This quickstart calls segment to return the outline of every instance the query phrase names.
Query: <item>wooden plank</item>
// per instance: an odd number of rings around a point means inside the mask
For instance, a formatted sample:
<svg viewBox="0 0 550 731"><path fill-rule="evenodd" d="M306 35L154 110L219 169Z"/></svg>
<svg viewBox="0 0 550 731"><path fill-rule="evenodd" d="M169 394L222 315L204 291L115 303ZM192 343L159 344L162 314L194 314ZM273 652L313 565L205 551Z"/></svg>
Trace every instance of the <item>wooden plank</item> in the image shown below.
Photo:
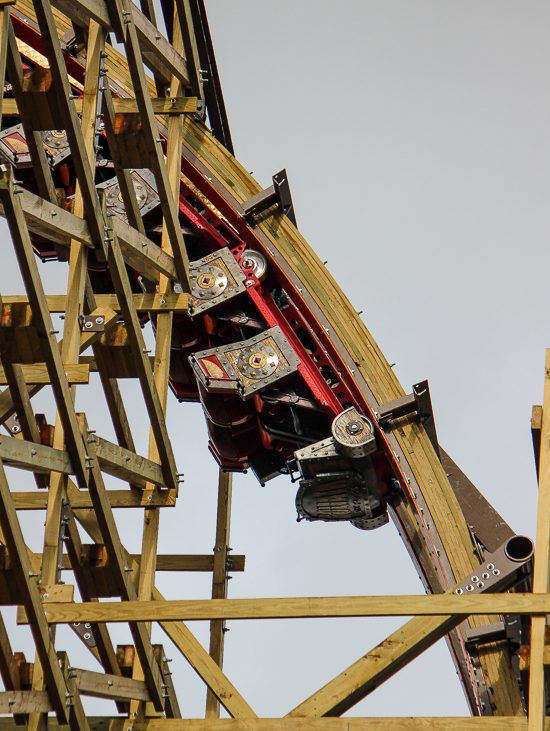
<svg viewBox="0 0 550 731"><path fill-rule="evenodd" d="M168 293L163 295L157 294L133 294L134 307L139 312L160 312L172 310L183 312L187 312L188 295ZM120 304L116 295L112 294L96 294L95 299L98 307L107 308L120 313ZM46 300L50 313L64 313L66 306L66 295L46 295ZM2 295L2 301L4 305L23 304L29 303L26 295Z"/></svg>
<svg viewBox="0 0 550 731"><path fill-rule="evenodd" d="M48 685L51 700L59 721L64 724L70 719L65 699L66 686L58 664L50 632L45 619L43 608L36 583L30 578L33 574L20 526L10 493L3 466L0 460L0 523L8 549L13 568L18 578L19 590L23 593L26 612L31 621L31 629L38 653Z"/></svg>
<svg viewBox="0 0 550 731"><path fill-rule="evenodd" d="M550 552L550 348L546 352L544 391L540 437L540 449L538 479L539 486L538 497L536 547L533 574L533 596L548 596L549 586ZM544 729L545 717L544 656L546 617L531 617L531 639L530 662L528 720L529 731L540 731Z"/></svg>
<svg viewBox="0 0 550 731"><path fill-rule="evenodd" d="M119 240L123 255L128 264L140 271L148 271L152 270L172 280L177 279L178 275L174 259L146 237L117 217L113 216L110 221L113 229Z"/></svg>
<svg viewBox="0 0 550 731"><path fill-rule="evenodd" d="M146 494L141 490L125 490L106 490L107 496L112 508L142 508L150 506L161 507L174 507L176 503L175 497L169 490ZM14 503L17 510L46 510L48 495L34 492L12 492ZM89 510L93 508L92 500L85 489L76 494L71 496L71 506L76 510ZM244 569L244 556L234 556L235 567L230 570L240 571ZM204 561L195 569L177 568L166 568L162 570L190 570L207 571L208 562ZM179 566L175 558L172 563L167 559L168 566ZM212 557L205 557L212 565Z"/></svg>
<svg viewBox="0 0 550 731"><path fill-rule="evenodd" d="M157 64L151 64L150 59L151 54L157 62L180 80L185 87L190 85L186 61L181 55L177 53L167 40L138 8L132 5L132 13L139 43L147 50L147 54L144 58L144 63L149 66L155 66L151 69L154 73ZM81 24L84 18L92 18L108 31L113 30L109 11L104 0L53 0L52 5L62 11L65 15Z"/></svg>
<svg viewBox="0 0 550 731"><path fill-rule="evenodd" d="M145 682L133 680L122 676L113 675L78 669L73 669L70 673L74 675L76 685L82 695L90 696L121 701L135 699L143 701L150 701L150 696Z"/></svg>
<svg viewBox="0 0 550 731"><path fill-rule="evenodd" d="M527 731L527 719L520 717L496 717L415 717L328 718L314 719L282 719L278 718L220 719L214 723L208 719L148 719L133 722L132 727L136 731L391 731L462 731ZM92 717L89 720L90 731L124 731L128 723L127 719L114 717ZM0 718L0 731L17 731L12 718ZM48 731L64 731L53 719L48 721ZM546 731L550 731L550 720L546 720Z"/></svg>
<svg viewBox="0 0 550 731"><path fill-rule="evenodd" d="M228 549L229 545L231 514L232 490L233 475L220 469L218 483L218 501L212 589L212 599L227 599L228 578L227 565L229 554ZM225 620L213 620L210 624L210 643L209 652L210 656L219 667L223 668L225 625ZM219 718L220 712L220 706L219 699L208 689L206 704L206 718Z"/></svg>
<svg viewBox="0 0 550 731"><path fill-rule="evenodd" d="M22 364L21 370L25 383L30 385L45 384L49 384L50 380L47 367L45 363L36 363L32 364ZM85 384L89 382L89 366L85 364L63 364L63 368L67 377L68 385ZM0 385L8 385L8 380L4 368L0 368Z"/></svg>
<svg viewBox="0 0 550 731"><path fill-rule="evenodd" d="M5 692L0 692L0 713L5 714L11 713L18 714L26 714L36 712L41 712L46 713L54 710L47 691L21 690L10 690Z"/></svg>
<svg viewBox="0 0 550 731"><path fill-rule="evenodd" d="M86 221L30 192L25 190L19 197L30 231L46 237L66 246L71 238L89 247L93 246L89 225ZM151 279L158 280L159 273L172 279L177 277L174 260L145 236L136 231L123 221L114 217L114 226L123 248L123 253L129 264ZM0 215L7 215L0 209Z"/></svg>
<svg viewBox="0 0 550 731"><path fill-rule="evenodd" d="M0 438L0 458L5 461L6 465L44 474L53 471L68 475L73 473L73 466L68 452L60 450L44 445L17 439L6 435Z"/></svg>
<svg viewBox="0 0 550 731"><path fill-rule="evenodd" d="M178 649L232 717L237 718L244 718L248 720L257 717L251 707L205 650L201 644L183 623L161 622L160 626ZM162 595L155 589L154 596L158 603L163 599ZM216 720L216 724L220 721Z"/></svg>
<svg viewBox="0 0 550 731"><path fill-rule="evenodd" d="M198 97L184 97L176 98L172 96L169 98L160 98L151 100L153 111L155 115L188 114L197 112ZM114 109L115 113L139 113L139 109L138 104L135 98L113 98Z"/></svg>
<svg viewBox="0 0 550 731"><path fill-rule="evenodd" d="M12 25L10 21L8 32L9 45L8 58L9 75L15 96L19 101L21 112L21 121L24 128L27 145L31 158L35 174L38 191L43 198L50 201L56 201L55 188L51 172L45 152L42 137L39 131L33 129L33 119L35 115L29 112L25 101L28 97L23 89L24 84L22 63Z"/></svg>
<svg viewBox="0 0 550 731"><path fill-rule="evenodd" d="M56 472L67 475L74 474L74 466L67 451L56 449L48 446L14 438L6 435L0 438L0 457L5 461L6 465L41 473ZM132 483L145 485L147 480L164 487L164 475L161 467L147 459L108 441L96 436L96 453L101 469L111 475ZM143 504L148 505L146 500ZM128 499L132 500L129 494Z"/></svg>
<svg viewBox="0 0 550 731"><path fill-rule="evenodd" d="M187 600L156 602L133 601L129 603L102 602L99 606L85 605L53 605L48 608L47 617L49 623L64 623L78 621L95 621L126 622L133 618L137 621L179 621L225 619L258 619L346 617L407 616L427 616L505 614L544 615L550 613L550 595L518 594L456 595L339 597L229 599L219 600Z"/></svg>
<svg viewBox="0 0 550 731"><path fill-rule="evenodd" d="M94 438L96 442L96 453L100 463L101 469L111 475L127 481L136 485L145 485L148 481L160 486L164 486L163 472L161 466L148 459L101 438L97 434Z"/></svg>
<svg viewBox="0 0 550 731"><path fill-rule="evenodd" d="M162 571L177 572L181 571L190 572L212 572L214 567L214 557L209 555L183 555L162 554L157 555L156 566L156 571ZM245 556L232 556L234 563L230 571L240 572L244 571L245 561ZM141 554L130 554L131 561L139 566L141 559ZM71 563L68 556L64 554L62 564L64 568L71 568ZM17 508L17 498L14 502ZM18 492L13 495L17 496Z"/></svg>

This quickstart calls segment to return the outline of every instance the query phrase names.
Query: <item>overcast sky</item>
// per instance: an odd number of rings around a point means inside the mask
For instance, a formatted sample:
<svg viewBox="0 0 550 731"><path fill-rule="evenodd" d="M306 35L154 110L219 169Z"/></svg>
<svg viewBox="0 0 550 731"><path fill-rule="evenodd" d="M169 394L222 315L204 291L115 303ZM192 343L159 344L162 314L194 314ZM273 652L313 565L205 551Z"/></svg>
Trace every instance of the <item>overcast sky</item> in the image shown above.
<svg viewBox="0 0 550 731"><path fill-rule="evenodd" d="M548 244L549 4L514 0L400 0L280 1L207 0L207 8L237 157L265 188L279 169L287 168L300 230L332 272L367 324L407 391L415 381L429 378L439 441L516 531L534 537L537 490L529 423L532 404L542 402L545 348L550 346L550 309L546 302L550 256ZM235 479L231 546L247 556L247 569L230 581L230 597L422 593L422 586L392 525L366 534L348 525L295 524L294 487L282 477L261 488L250 474ZM226 641L226 673L260 716L283 715L379 642L406 620L231 622ZM179 468L187 474L177 508L162 513L160 553L209 553L213 547L217 469L208 451L200 406L179 405L171 399L168 418ZM464 715L468 708L443 641L354 708L349 715ZM184 717L204 715L203 687L175 650L169 650ZM208 575L164 575L156 582L169 598L207 597L211 588ZM106 409L95 396L81 396L77 405L100 434L113 439ZM141 511L116 511L124 544L133 551L140 551ZM147 453L147 420L133 385L125 382L139 450ZM5 262L0 271L0 292L19 293L8 237L4 237ZM59 630L59 647L70 647L72 664L94 666L66 629ZM32 547L41 551L43 514L24 517ZM62 292L65 265L43 266L50 292ZM112 703L86 702L97 713L115 713ZM35 402L54 420L53 405L42 395ZM10 469L11 488L19 490L26 480ZM23 629L16 629L19 647L30 647ZM194 624L198 636L207 643L207 626ZM129 633L116 630L117 641L129 641ZM153 641L166 641L156 628Z"/></svg>

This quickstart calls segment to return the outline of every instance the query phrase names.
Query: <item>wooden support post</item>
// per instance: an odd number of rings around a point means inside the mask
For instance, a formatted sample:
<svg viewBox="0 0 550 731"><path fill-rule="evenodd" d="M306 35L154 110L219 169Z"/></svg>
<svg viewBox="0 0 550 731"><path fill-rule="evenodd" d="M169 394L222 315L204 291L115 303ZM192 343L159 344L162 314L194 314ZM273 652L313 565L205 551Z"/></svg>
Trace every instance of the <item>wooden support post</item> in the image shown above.
<svg viewBox="0 0 550 731"><path fill-rule="evenodd" d="M21 207L14 192L12 170L4 167L0 181L0 199L3 203L25 286L35 321L35 325L43 340L43 350L58 408L66 433L67 444L79 484L86 487L88 477L85 465L85 449L79 434L70 392L52 322L46 303L44 292L38 271L35 256L26 226Z"/></svg>
<svg viewBox="0 0 550 731"><path fill-rule="evenodd" d="M220 469L219 474L217 518L212 591L212 599L225 599L227 595L227 569L230 531L232 490L232 473L225 472ZM225 634L225 620L212 620L210 626L210 656L219 667L223 669L224 638ZM206 704L206 718L218 718L220 713L220 704L216 696L208 688Z"/></svg>
<svg viewBox="0 0 550 731"><path fill-rule="evenodd" d="M42 604L29 559L20 526L12 500L3 465L0 459L0 523L17 579L18 587L24 598L24 604L40 659L48 685L51 700L60 723L68 723L69 715L66 703L66 686L58 664L50 632L45 619Z"/></svg>
<svg viewBox="0 0 550 731"><path fill-rule="evenodd" d="M142 547L142 556L139 568L139 585L138 596L140 600L150 600L154 589L160 516L159 508L145 509L144 516ZM172 338L173 312L162 312L157 315L154 379L163 414L166 415L170 361ZM169 117L167 149L168 179L175 207L178 207L180 188L181 150L183 127L183 119L180 114ZM159 460L160 456L157 440L153 428L150 429L148 458L154 462ZM166 218L163 223L161 245L162 250L171 255L172 249ZM180 81L172 75L170 91L171 98L179 98L183 96ZM162 275L159 279L159 295L169 295L172 290L172 283ZM143 672L138 662L134 661L133 677L141 680ZM173 40L174 49L179 52L182 48L181 35L176 35ZM130 713L143 711L134 702L130 709ZM158 489L155 484L148 484L147 491L153 493ZM179 708L176 697L174 707ZM151 625L147 627L151 633Z"/></svg>
<svg viewBox="0 0 550 731"><path fill-rule="evenodd" d="M172 489L177 489L176 465L166 426L162 405L153 376L138 317L133 302L128 276L116 235L110 247L109 268L118 298L121 303L123 316L128 333L143 394L163 469L166 486Z"/></svg>
<svg viewBox="0 0 550 731"><path fill-rule="evenodd" d="M95 452L93 441L89 446L91 467L90 474L90 492L102 538L107 550L115 577L123 602L132 602L137 599L137 593L129 575L134 568L127 566L117 528L109 501L107 497L102 475ZM130 627L136 648L154 706L157 711L162 711L164 707L162 688L162 676L155 660L149 635L144 624L140 622L130 622ZM83 431L87 431L86 420L82 417L82 425Z"/></svg>
<svg viewBox="0 0 550 731"><path fill-rule="evenodd" d="M550 542L550 349L547 349L546 356L539 464L539 484L537 520L536 548L533 579L533 593L547 594L549 590ZM544 666L543 668L546 617L532 617L531 626L530 677L529 688L528 725L529 731L544 731L545 707Z"/></svg>
<svg viewBox="0 0 550 731"><path fill-rule="evenodd" d="M101 224L102 219L101 210L92 172L87 154L88 147L85 142L82 129L72 100L67 71L59 42L51 5L49 0L35 0L34 7L41 32L41 36L47 56L50 62L53 84L57 97L59 110L65 123L67 136L71 147L72 161L76 170L84 206L87 212L87 219L95 248L105 249L104 230Z"/></svg>

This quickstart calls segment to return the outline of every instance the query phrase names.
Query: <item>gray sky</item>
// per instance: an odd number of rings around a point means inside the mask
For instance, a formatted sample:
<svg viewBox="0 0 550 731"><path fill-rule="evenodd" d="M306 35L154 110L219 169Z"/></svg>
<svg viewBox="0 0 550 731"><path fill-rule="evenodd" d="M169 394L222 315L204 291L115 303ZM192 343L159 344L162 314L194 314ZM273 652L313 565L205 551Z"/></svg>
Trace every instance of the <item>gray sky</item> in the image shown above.
<svg viewBox="0 0 550 731"><path fill-rule="evenodd" d="M529 426L531 405L542 401L545 348L550 345L550 313L544 297L550 256L548 249L548 120L549 116L548 3L504 0L419 1L259 2L207 0L207 8L237 157L265 187L277 170L287 167L300 231L328 266L366 322L407 391L416 380L429 378L440 442L516 531L534 536L537 491ZM392 525L367 534L346 525L295 524L294 487L282 477L261 488L249 474L235 479L232 538L233 551L247 554L247 570L230 581L230 596L266 596L422 593L422 586ZM225 671L260 716L281 716L383 639L405 620L229 622ZM163 512L160 552L211 552L214 540L216 468L208 453L200 408L170 401L169 422L179 468L187 474L177 509ZM467 707L444 642L439 644L353 709L349 715L464 715ZM184 716L202 716L205 708L202 685L172 649L174 675ZM158 584L169 598L208 597L209 576L160 576ZM78 407L89 409L89 422L105 437L113 436L105 409L94 396L80 397ZM146 454L147 422L135 389L125 382L140 451ZM142 530L140 512L125 517L117 511L122 538L129 549L139 551ZM8 238L3 238L6 259L0 273L0 292L18 293ZM93 664L63 628L58 645L69 647L72 664ZM41 551L42 516L24 516L32 547ZM45 266L50 292L61 292L66 267ZM11 487L20 490L26 479L11 469ZM95 712L114 713L114 706L93 702ZM36 400L54 420L51 402ZM207 626L192 625L206 643ZM17 629L20 647L26 642L23 629ZM159 629L153 641L165 641Z"/></svg>

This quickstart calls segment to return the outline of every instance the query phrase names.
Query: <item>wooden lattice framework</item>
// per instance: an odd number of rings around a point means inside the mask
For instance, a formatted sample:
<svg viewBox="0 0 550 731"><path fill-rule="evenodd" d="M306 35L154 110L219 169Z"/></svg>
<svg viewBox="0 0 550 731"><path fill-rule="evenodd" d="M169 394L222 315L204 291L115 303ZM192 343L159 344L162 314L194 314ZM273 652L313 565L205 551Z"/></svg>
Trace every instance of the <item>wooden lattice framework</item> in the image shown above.
<svg viewBox="0 0 550 731"><path fill-rule="evenodd" d="M218 141L203 122L205 96L198 46L199 1L163 2L171 43L157 31L152 0L141 0L141 10L126 0L21 0L0 3L0 77L8 75L15 97L0 104L3 115L17 114L23 124L39 195L20 187L9 164L0 168L0 200L10 231L27 293L3 297L0 332L1 378L8 387L0 396L0 418L4 423L17 412L21 431L17 438L0 438L0 530L4 551L0 583L2 605L19 605L19 621L29 623L37 650L29 690L0 618L0 672L6 690L0 694L1 728L28 724L32 729L53 728L166 731L212 729L469 728L538 730L544 728L545 627L550 608L548 581L550 523L550 351L546 363L544 405L539 411L539 513L533 593L457 595L453 588L479 567L478 550L445 473L423 426L407 418L391 439L413 497L424 501L438 537L431 555L420 545L424 538L409 502L395 502L396 522L416 547L416 558L434 594L430 596L266 599L226 599L232 475L220 471L215 556L156 556L160 508L174 506L178 496L178 473L165 421L173 317L188 312L189 262L177 212L182 157L196 176L191 182L211 205L242 216L244 203L261 190L233 158L223 108L206 99ZM259 719L222 670L224 620L252 618L411 616L415 618L282 719ZM529 678L529 718L524 717L505 644L499 639L485 646L478 659L495 697L496 716L466 719L350 719L337 717L416 656L469 618L472 627L489 625L492 615L532 615L531 650L522 672ZM400 385L353 309L287 217L273 212L256 227L254 236L269 251L271 264L287 276L340 352L352 376L370 392L373 408L404 396ZM132 152L118 133L117 114L139 114L140 127L132 142L154 175L163 218L161 248L148 239L129 175ZM116 330L128 348L126 368L139 381L151 426L148 457L138 456L112 364L106 357L105 337ZM151 622L157 622L207 685L206 719L184 720L177 701L177 679L169 673L162 648L151 644ZM65 129L78 182L71 212L60 205L39 132L53 128ZM180 570L212 570L212 600L166 601L155 587L155 572L165 561ZM98 371L119 444L112 444L88 429L86 417L74 410L75 386L86 382L91 366ZM19 43L11 20L14 13L24 14L38 27L52 81L48 89L33 85L23 73ZM114 217L94 186L97 123L100 108L128 222ZM55 650L55 625L88 622L96 644L89 648L104 668L104 674L71 667L67 655ZM47 237L70 265L67 294L46 297L30 234ZM131 556L121 544L112 508L144 509L143 553ZM73 99L63 46L70 25L87 61L81 99ZM30 400L42 387L51 387L58 407L51 445L44 444ZM27 549L17 511L47 508L43 554ZM95 294L86 267L90 248L107 262L115 294ZM34 472L39 493L15 492L8 484L3 463ZM115 700L120 718L87 717L82 707L82 694ZM115 651L106 623L128 623L134 646ZM211 620L210 653L206 651L183 622L200 619ZM156 349L150 357L139 320L142 312L156 314ZM133 294L126 264L155 283L155 292ZM60 569L71 567L83 602L74 603L72 587L60 582ZM434 565L444 551L448 565L446 593L437 583ZM125 56L109 48L109 71L105 69L106 36L111 31L124 46ZM97 581L110 582L110 592L123 601L98 602ZM103 473L127 482L129 489L106 490ZM58 341L50 313L64 313L63 339ZM101 331L82 329L82 316L102 319ZM79 525L93 538L96 546L83 546ZM134 94L112 97L111 85ZM219 720L220 702L232 718ZM242 557L234 556L233 569L242 568ZM145 76L144 63L153 71L154 80Z"/></svg>

